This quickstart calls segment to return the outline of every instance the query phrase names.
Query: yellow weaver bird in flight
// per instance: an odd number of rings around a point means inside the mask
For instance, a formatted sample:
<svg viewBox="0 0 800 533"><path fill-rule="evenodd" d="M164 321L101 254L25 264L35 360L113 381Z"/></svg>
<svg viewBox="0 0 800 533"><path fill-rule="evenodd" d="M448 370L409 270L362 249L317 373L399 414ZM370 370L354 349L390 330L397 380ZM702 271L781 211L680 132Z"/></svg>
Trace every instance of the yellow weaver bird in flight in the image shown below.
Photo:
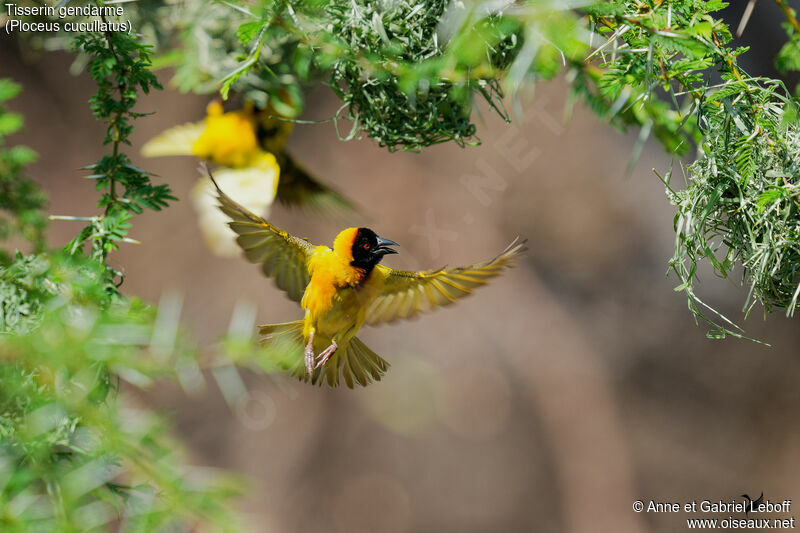
<svg viewBox="0 0 800 533"><path fill-rule="evenodd" d="M148 157L183 155L195 156L209 163L222 167L218 172L218 180L234 190L243 189L242 198L249 208L266 214L273 199L289 207L308 207L321 211L354 210L352 203L336 191L310 175L287 151L286 144L295 124L279 116L272 108L258 109L249 101L237 109L226 111L220 101L214 100L207 106L205 119L169 128L146 143L142 148L142 154ZM208 191L199 186L194 196L207 195Z"/></svg>
<svg viewBox="0 0 800 533"><path fill-rule="evenodd" d="M312 177L292 157L286 149L287 140L294 126L292 122L280 119L272 108L258 109L250 102L246 102L237 109L226 111L218 99L207 105L206 116L204 120L172 127L153 138L142 147L142 154L148 157L179 155L194 156L217 166L216 179L231 196L251 211L267 218L274 200L291 207L307 207L323 212L340 212L354 209L353 205L336 191ZM230 257L238 253L230 231L224 224L224 218L213 204L213 187L208 180L200 179L191 191L191 199L199 218L199 224L206 243L215 254Z"/></svg>
<svg viewBox="0 0 800 533"><path fill-rule="evenodd" d="M395 270L380 264L385 255L399 253L392 248L397 243L381 237L368 228L349 227L337 234L332 247L314 245L306 240L292 236L241 206L222 191L209 171L209 175L216 188L220 208L230 220L228 224L238 236L237 241L248 261L260 264L264 274L275 279L276 285L301 306L305 313L303 320L259 326L263 344L285 348L288 369L301 380L338 386L340 375L351 389L355 383L366 385L373 380L379 380L390 365L355 336L364 324L375 325L413 317L438 306L450 305L501 273L526 249L519 237L494 259L468 266L416 272Z"/></svg>

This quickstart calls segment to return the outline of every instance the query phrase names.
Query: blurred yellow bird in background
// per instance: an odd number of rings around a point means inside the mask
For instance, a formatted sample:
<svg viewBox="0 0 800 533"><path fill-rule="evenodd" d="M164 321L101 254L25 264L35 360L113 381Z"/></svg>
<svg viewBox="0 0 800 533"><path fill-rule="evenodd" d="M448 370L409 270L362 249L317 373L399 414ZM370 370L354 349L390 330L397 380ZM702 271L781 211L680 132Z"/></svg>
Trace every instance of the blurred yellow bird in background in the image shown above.
<svg viewBox="0 0 800 533"><path fill-rule="evenodd" d="M450 305L501 273L525 250L524 241L516 240L494 259L468 266L416 272L395 270L380 264L385 255L397 253L392 247L398 245L365 227L352 227L339 232L332 247L318 246L289 234L251 212L224 193L208 172L216 188L220 208L229 219L229 225L238 235L237 242L250 262L259 263L265 276L274 278L278 286L305 311L303 320L259 326L263 343L285 350L281 358L292 374L303 380L336 387L341 376L348 387L380 379L390 365L368 347L355 336L364 324L374 325L412 317L440 306Z"/></svg>
<svg viewBox="0 0 800 533"><path fill-rule="evenodd" d="M250 103L246 103L239 109L225 112L221 101L214 100L207 107L205 120L172 127L153 138L142 147L142 154L147 157L182 155L194 156L221 167L216 172L216 179L228 192L230 196L252 211L267 218L274 199L287 206L309 207L319 211L352 210L353 204L336 191L315 179L298 164L286 150L287 139L294 126L292 122L274 117L269 109L260 110ZM213 188L208 180L202 179L193 188L191 198L200 218L199 222L208 246L218 255L231 256L239 252L232 240L233 235L224 224L223 219L213 204Z"/></svg>

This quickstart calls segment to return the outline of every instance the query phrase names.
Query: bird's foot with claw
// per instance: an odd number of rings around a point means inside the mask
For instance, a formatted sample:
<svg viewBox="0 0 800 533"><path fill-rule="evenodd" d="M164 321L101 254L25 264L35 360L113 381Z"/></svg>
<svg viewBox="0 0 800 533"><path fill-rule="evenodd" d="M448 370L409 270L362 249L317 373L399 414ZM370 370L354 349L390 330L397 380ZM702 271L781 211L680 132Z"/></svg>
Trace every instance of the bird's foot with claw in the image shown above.
<svg viewBox="0 0 800 533"><path fill-rule="evenodd" d="M317 355L318 361L314 369L318 368L324 365L337 350L338 346L335 340L331 341L331 345L329 346Z"/></svg>

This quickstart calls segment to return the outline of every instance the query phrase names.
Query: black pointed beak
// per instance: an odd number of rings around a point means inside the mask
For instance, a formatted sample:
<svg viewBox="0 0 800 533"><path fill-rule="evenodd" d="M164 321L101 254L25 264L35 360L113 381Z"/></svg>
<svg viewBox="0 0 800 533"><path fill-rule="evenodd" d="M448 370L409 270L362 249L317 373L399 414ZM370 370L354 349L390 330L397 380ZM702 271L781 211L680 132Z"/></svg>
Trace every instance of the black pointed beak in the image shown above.
<svg viewBox="0 0 800 533"><path fill-rule="evenodd" d="M398 254L398 251L388 247L391 246L399 246L396 242L379 237L377 239L377 245L375 249L374 248L374 253L382 256L390 254Z"/></svg>

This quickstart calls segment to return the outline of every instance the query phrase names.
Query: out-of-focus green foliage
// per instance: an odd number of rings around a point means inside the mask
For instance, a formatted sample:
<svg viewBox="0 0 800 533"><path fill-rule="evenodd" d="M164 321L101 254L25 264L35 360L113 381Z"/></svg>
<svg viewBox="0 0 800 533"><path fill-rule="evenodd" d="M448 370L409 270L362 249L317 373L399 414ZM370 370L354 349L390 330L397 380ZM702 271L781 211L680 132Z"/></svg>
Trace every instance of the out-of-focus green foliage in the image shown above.
<svg viewBox="0 0 800 533"><path fill-rule="evenodd" d="M183 464L179 446L168 435L166 421L130 401L118 390L121 380L141 388L160 378L176 377L177 369L196 368L195 352L173 323L156 320L156 310L134 299L124 301L105 290L105 269L96 260L61 254L42 254L16 258L15 262L0 269L0 298L3 311L0 335L0 529L5 532L100 531L163 531L211 525L220 531L239 531L226 503L237 487L228 476L196 470Z"/></svg>
<svg viewBox="0 0 800 533"><path fill-rule="evenodd" d="M800 70L800 34L790 25L786 23L785 28L789 37L789 41L781 48L775 60L776 66L781 72L785 74L790 71L796 71Z"/></svg>
<svg viewBox="0 0 800 533"><path fill-rule="evenodd" d="M103 143L112 151L90 168L100 194L100 213L91 217L53 217L70 220L88 219L89 223L63 251L35 253L25 256L18 252L0 267L0 531L12 533L93 532L244 531L231 502L241 491L241 481L226 473L188 466L180 445L170 435L167 420L136 399L132 391L149 387L157 380L172 379L186 387L204 384L199 352L179 324L179 306L153 307L119 294L117 272L108 265L109 253L123 242L134 242L126 236L133 217L145 208L160 210L171 198L168 188L151 184L151 174L132 165L121 150L129 141L137 93L158 86L149 70L147 50L129 35L78 35L77 47L89 57L88 68L99 89L89 102L94 114L108 125ZM232 370L233 363L270 373L286 366L281 353L253 346L253 324L233 322L231 334L221 343L221 355L203 363ZM43 219L42 215L39 189L22 174L24 158L15 167L0 167L0 202L8 211L10 228L24 228L20 217ZM0 122L10 134L21 124L21 118L0 108ZM234 402L245 392L218 378L223 394ZM19 91L17 86L3 80L0 90L4 102ZM6 161L6 151L0 151L0 161Z"/></svg>
<svg viewBox="0 0 800 533"><path fill-rule="evenodd" d="M4 240L16 235L20 235L30 241L36 251L41 251L44 245L43 233L46 222L40 210L44 206L45 196L37 184L24 175L25 167L36 159L36 153L25 146L6 146L6 137L19 131L23 125L23 117L6 109L6 103L17 95L21 87L8 79L0 79L0 207L6 214L8 218L0 218L0 239ZM8 263L12 258L4 251L0 253L0 263Z"/></svg>
<svg viewBox="0 0 800 533"><path fill-rule="evenodd" d="M183 334L176 315L119 295L114 270L107 265L108 253L129 239L126 235L133 217L145 208L160 210L172 198L167 186L152 184L150 174L133 166L121 150L128 142L138 93L159 86L151 72L146 48L133 35L108 33L77 36L75 45L88 56L88 69L99 89L89 102L95 115L108 125L104 140L111 153L89 168L100 192L100 214L92 217L56 217L90 222L62 252L45 252L40 230L43 224L41 192L23 174L23 165L33 159L30 150L0 147L0 203L11 219L6 224L34 240L38 252L25 256L18 252L0 267L0 530L5 532L100 531L144 532L207 529L242 532L230 501L241 485L228 475L188 466L164 419L136 402L121 390L148 387L157 379L173 378L185 383L187 373L202 381L197 350ZM18 130L22 119L0 107L0 126L6 134ZM18 86L6 81L0 82L0 104L16 94ZM26 230L35 221L36 234Z"/></svg>
<svg viewBox="0 0 800 533"><path fill-rule="evenodd" d="M797 19L795 10L789 7L787 0L774 0L785 14L787 21L783 26L789 38L788 42L781 48L775 60L775 63L778 70L785 74L789 71L796 71L800 70L800 23Z"/></svg>

